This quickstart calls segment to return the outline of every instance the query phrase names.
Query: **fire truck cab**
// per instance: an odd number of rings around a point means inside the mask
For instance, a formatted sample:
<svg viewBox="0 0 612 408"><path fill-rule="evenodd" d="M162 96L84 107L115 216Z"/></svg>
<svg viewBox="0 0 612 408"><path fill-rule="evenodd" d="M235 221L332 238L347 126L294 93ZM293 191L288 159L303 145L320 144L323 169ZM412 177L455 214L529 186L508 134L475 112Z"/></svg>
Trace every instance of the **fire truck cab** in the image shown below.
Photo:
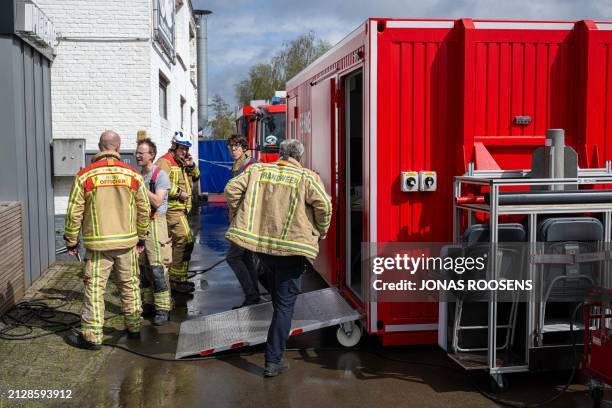
<svg viewBox="0 0 612 408"><path fill-rule="evenodd" d="M278 158L278 150L281 142L285 139L286 129L286 105L283 98L276 96L268 103L265 101L252 101L250 106L243 107L240 115L236 121L237 133L247 138L249 147L253 153L253 155L259 162L275 162Z"/></svg>

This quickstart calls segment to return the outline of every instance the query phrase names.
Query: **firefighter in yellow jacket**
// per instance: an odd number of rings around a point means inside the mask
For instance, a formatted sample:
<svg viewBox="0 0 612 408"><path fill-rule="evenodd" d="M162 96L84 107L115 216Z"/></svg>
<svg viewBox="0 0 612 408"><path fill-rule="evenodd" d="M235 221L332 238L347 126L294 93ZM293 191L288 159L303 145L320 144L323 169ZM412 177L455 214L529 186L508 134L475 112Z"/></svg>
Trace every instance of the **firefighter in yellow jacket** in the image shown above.
<svg viewBox="0 0 612 408"><path fill-rule="evenodd" d="M115 281L120 293L126 329L130 338L140 338L141 312L138 260L138 254L144 250L145 238L149 227L150 205L142 177L136 170L122 162L119 153L121 139L114 131L106 131L101 134L99 145L100 152L93 158L92 163L80 171L76 177L71 191L67 208L64 238L70 255L76 255L79 244L79 233L86 250L84 279L85 291L80 334L67 337L68 344L85 349L99 349L102 342L104 319L104 295L107 282L111 272L115 273Z"/></svg>
<svg viewBox="0 0 612 408"><path fill-rule="evenodd" d="M233 244L254 252L265 267L274 311L266 342L264 375L268 377L275 376L289 369L287 360L282 357L290 329L294 305L300 290L300 280L306 261L312 262L319 253L319 241L325 237L331 222L332 204L320 178L316 173L301 166L299 162L304 152L304 147L298 140L289 139L281 142L279 151L280 161L268 164L253 164L236 177L229 181L224 191L232 221L225 237Z"/></svg>
<svg viewBox="0 0 612 408"><path fill-rule="evenodd" d="M200 172L189 153L189 149L192 145L190 137L182 131L176 131L172 140L172 144L168 153L158 159L156 165L170 176L171 186L168 192L168 209L166 215L168 226L168 232L172 241L172 262L169 269L169 276L171 288L177 292L188 293L193 292L195 288L192 282L188 281L188 268L194 246L192 233L188 223L187 215L192 208L192 196L193 182L200 178Z"/></svg>

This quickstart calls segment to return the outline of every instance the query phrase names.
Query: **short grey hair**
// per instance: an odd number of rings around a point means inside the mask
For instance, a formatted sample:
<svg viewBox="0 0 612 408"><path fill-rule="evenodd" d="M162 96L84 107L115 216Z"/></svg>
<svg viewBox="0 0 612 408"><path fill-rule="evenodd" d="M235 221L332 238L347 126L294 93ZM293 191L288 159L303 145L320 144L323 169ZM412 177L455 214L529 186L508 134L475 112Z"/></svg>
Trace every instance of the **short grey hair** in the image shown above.
<svg viewBox="0 0 612 408"><path fill-rule="evenodd" d="M303 144L299 140L295 139L286 139L280 143L279 152L279 156L283 159L293 158L298 161L299 161L304 153L305 149Z"/></svg>

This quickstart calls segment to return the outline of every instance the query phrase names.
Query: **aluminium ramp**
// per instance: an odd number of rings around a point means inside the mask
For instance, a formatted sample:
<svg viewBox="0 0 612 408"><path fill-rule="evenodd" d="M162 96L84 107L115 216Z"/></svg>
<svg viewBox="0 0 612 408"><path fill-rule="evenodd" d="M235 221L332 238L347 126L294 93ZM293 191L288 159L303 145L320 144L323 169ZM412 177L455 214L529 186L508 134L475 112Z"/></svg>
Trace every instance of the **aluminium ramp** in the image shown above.
<svg viewBox="0 0 612 408"><path fill-rule="evenodd" d="M204 356L227 350L265 343L267 338L267 331L272 318L273 311L272 302L268 302L214 314L191 320L186 321L181 324L176 354L176 359L197 355ZM328 288L320 290L304 293L298 296L295 306L290 335L294 335L360 319L362 316L348 304L335 288Z"/></svg>

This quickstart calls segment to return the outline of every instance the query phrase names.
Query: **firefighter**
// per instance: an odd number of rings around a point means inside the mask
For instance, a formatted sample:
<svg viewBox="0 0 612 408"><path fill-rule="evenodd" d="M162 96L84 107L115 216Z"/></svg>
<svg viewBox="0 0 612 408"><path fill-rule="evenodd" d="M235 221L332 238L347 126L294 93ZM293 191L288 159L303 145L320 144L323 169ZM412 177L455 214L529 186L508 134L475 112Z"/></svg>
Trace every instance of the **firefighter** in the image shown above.
<svg viewBox="0 0 612 408"><path fill-rule="evenodd" d="M171 262L171 242L168 235L166 215L168 201L167 193L170 188L170 180L168 174L153 164L157 151L156 144L148 138L138 142L136 153L136 162L141 168L141 174L148 189L147 193L151 206L151 219L149 225L149 233L146 239L145 250L140 257L140 275L142 292L143 316L150 316L154 314L153 324L159 326L163 325L168 321L171 304L168 277L166 266Z"/></svg>
<svg viewBox="0 0 612 408"><path fill-rule="evenodd" d="M70 255L76 255L79 247L79 233L82 233L82 243L86 247L84 281L84 300L80 333L68 336L67 342L76 347L93 350L99 349L102 342L105 304L104 299L106 284L111 272L115 273L115 282L119 290L128 338L140 338L141 312L138 265L138 254L144 250L145 239L149 226L150 206L144 182L141 176L136 170L122 162L119 153L121 141L119 135L112 131L104 131L100 137L99 146L100 152L93 157L92 163L80 171L76 176L69 198L66 216L64 239Z"/></svg>
<svg viewBox="0 0 612 408"><path fill-rule="evenodd" d="M187 215L192 208L192 196L193 182L198 180L200 176L199 170L189 153L189 149L192 145L190 137L182 131L177 131L173 138L170 150L155 163L170 176L171 185L168 195L168 208L166 216L169 234L172 241L172 260L169 270L170 285L173 290L183 293L192 293L195 289L194 284L188 280L187 272L194 245L192 233L188 223Z"/></svg>
<svg viewBox="0 0 612 408"><path fill-rule="evenodd" d="M267 164L258 163L250 166L242 173L228 182L224 192L232 218L226 237L231 243L254 252L264 266L267 274L274 312L268 333L265 351L265 377L275 376L289 369L287 360L282 357L290 329L294 305L300 291L301 277L306 261L312 262L318 255L320 240L324 238L328 230L332 213L331 201L323 186L320 177L313 171L303 168L299 163L304 151L302 143L294 138L281 142L278 162Z"/></svg>
<svg viewBox="0 0 612 408"><path fill-rule="evenodd" d="M258 303L260 302L260 295L258 285L258 276L254 261L252 252L230 242L230 248L226 256L227 263L233 271L241 286L245 297L244 302L239 306L234 307L234 309ZM232 177L236 177L256 161L250 154L248 150L248 144L246 138L240 135L233 135L228 138L227 145L234 163L232 167Z"/></svg>

